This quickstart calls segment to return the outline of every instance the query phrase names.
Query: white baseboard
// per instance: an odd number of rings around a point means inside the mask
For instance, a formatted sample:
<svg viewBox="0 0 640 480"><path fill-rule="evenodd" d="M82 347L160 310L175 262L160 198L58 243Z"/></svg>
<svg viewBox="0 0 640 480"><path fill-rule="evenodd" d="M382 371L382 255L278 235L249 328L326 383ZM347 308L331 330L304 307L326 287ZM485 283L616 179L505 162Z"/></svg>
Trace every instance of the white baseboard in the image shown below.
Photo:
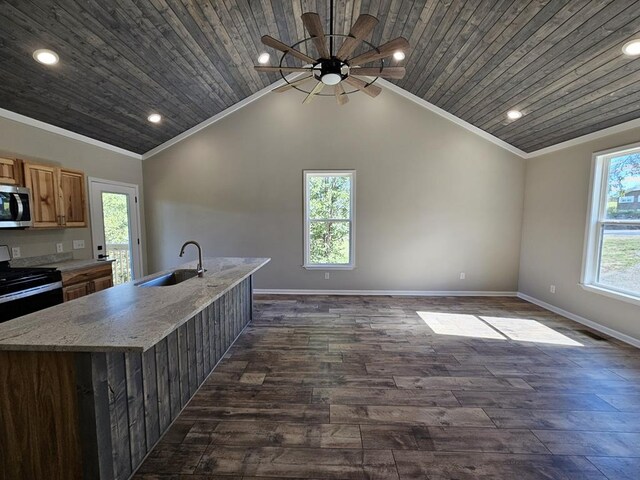
<svg viewBox="0 0 640 480"><path fill-rule="evenodd" d="M438 297L452 296L463 297L476 296L491 297L513 297L517 296L517 292L511 291L410 291L388 290L325 290L321 289L317 290L309 289L254 289L255 294L294 295L339 295L362 296L405 296Z"/></svg>
<svg viewBox="0 0 640 480"><path fill-rule="evenodd" d="M640 349L640 340L625 334L573 313L543 301L520 292L518 292L517 297L539 306L574 321L589 327L593 329L629 344Z"/></svg>

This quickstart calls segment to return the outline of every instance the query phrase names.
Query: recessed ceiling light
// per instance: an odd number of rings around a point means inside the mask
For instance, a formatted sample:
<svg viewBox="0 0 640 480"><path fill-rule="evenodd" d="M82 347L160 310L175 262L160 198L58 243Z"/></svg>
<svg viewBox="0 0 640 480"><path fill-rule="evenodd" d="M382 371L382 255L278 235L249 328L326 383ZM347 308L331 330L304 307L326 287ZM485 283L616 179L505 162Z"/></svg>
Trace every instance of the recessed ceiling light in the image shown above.
<svg viewBox="0 0 640 480"><path fill-rule="evenodd" d="M270 58L270 54L266 52L262 52L258 57L258 63L262 64L266 64L269 62Z"/></svg>
<svg viewBox="0 0 640 480"><path fill-rule="evenodd" d="M622 48L623 53L628 56L632 56L634 57L640 55L640 39L634 39L624 44Z"/></svg>
<svg viewBox="0 0 640 480"><path fill-rule="evenodd" d="M156 113L154 113L148 116L148 121L152 122L153 123L158 123L160 122L162 118L160 114Z"/></svg>
<svg viewBox="0 0 640 480"><path fill-rule="evenodd" d="M398 61L404 60L405 58L405 53L402 51L396 51L393 55L394 59Z"/></svg>
<svg viewBox="0 0 640 480"><path fill-rule="evenodd" d="M507 112L507 117L512 120L516 120L521 118L523 115L520 111L516 110L511 110Z"/></svg>
<svg viewBox="0 0 640 480"><path fill-rule="evenodd" d="M59 56L54 52L48 49L39 49L33 52L33 58L40 63L47 65L53 65L57 64L59 60Z"/></svg>

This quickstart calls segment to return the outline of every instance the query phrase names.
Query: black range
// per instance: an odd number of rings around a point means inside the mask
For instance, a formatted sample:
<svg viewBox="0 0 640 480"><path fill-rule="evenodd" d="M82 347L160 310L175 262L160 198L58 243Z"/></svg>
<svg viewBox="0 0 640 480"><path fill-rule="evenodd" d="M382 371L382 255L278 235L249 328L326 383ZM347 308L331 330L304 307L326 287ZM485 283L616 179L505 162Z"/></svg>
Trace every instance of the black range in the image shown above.
<svg viewBox="0 0 640 480"><path fill-rule="evenodd" d="M54 268L12 268L9 264L10 257L8 247L0 244L0 322L4 322L63 302L62 280L60 271Z"/></svg>

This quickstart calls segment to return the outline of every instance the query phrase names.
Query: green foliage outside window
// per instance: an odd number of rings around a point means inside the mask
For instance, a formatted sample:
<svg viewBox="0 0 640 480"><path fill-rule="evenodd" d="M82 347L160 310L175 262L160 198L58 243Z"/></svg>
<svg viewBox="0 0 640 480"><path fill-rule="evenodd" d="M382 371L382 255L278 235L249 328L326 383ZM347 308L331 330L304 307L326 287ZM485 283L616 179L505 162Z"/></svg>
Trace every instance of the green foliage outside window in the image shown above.
<svg viewBox="0 0 640 480"><path fill-rule="evenodd" d="M608 177L608 192L607 219L640 219L640 208L620 208L619 198L626 196L628 192L640 190L640 154L636 153L611 159L609 166ZM638 201L633 204L637 205Z"/></svg>
<svg viewBox="0 0 640 480"><path fill-rule="evenodd" d="M122 194L108 193L104 192L102 196L103 212L105 235L105 240L107 244L129 244L129 231L127 207L127 196Z"/></svg>
<svg viewBox="0 0 640 480"><path fill-rule="evenodd" d="M105 235L106 251L110 259L115 260L113 267L113 279L115 286L132 280L129 223L127 197L125 194L102 192L103 219Z"/></svg>
<svg viewBox="0 0 640 480"><path fill-rule="evenodd" d="M308 194L310 227L309 228L309 246L310 250L309 261L313 264L350 264L350 247L351 183L351 177L346 175L340 176L332 176L310 175L308 179Z"/></svg>

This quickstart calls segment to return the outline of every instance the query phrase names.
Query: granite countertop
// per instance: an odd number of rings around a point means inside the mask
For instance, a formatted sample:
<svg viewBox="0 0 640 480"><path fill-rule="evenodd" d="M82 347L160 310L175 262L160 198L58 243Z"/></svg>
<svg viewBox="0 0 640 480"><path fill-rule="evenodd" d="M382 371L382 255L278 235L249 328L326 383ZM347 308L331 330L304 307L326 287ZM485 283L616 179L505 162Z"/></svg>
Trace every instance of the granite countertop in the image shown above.
<svg viewBox="0 0 640 480"><path fill-rule="evenodd" d="M89 267L103 263L113 262L116 260L110 259L106 260L86 259L74 259L72 252L59 253L49 254L33 257L18 258L11 261L11 267L42 267L55 268L62 272L76 270Z"/></svg>
<svg viewBox="0 0 640 480"><path fill-rule="evenodd" d="M67 260L58 262L36 265L39 267L44 267L55 268L62 272L77 270L98 265L108 263L112 263L116 260L112 259L103 260L89 259L82 260Z"/></svg>
<svg viewBox="0 0 640 480"><path fill-rule="evenodd" d="M140 287L136 285L180 268L195 268L197 262L190 262L144 278L108 289L0 324L0 350L29 351L60 351L93 352L121 351L140 352L149 349L185 322L270 261L268 258L206 258L204 262L206 271L203 278L195 277L173 286L157 287Z"/></svg>

